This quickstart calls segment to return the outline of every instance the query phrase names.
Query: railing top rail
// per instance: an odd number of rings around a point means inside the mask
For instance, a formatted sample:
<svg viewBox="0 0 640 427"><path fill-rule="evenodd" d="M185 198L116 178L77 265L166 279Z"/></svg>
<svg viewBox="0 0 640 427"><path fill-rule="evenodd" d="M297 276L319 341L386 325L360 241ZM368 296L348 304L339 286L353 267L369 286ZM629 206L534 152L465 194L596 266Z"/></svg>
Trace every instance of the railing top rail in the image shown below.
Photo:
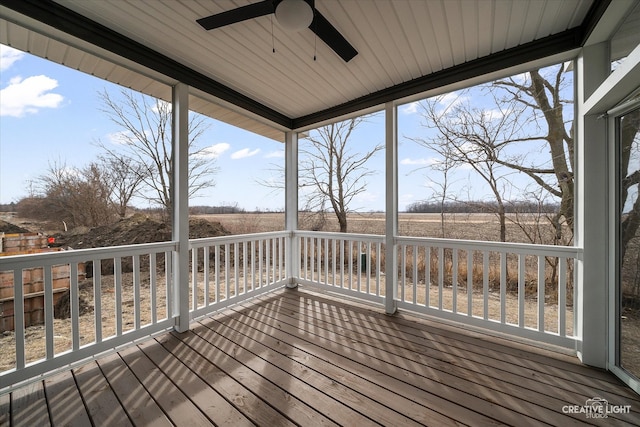
<svg viewBox="0 0 640 427"><path fill-rule="evenodd" d="M233 243L247 241L253 241L272 238L282 237L286 237L290 235L290 231L274 231L270 232L254 233L248 234L234 235L210 237L189 240L189 248L195 248L202 247L220 243Z"/></svg>
<svg viewBox="0 0 640 427"><path fill-rule="evenodd" d="M406 237L400 236L395 239L396 244L406 244L410 245L421 244L425 244L437 247L442 247L458 249L494 251L498 252L521 253L531 255L541 255L579 258L583 252L583 249L575 246L563 246L523 243L505 242L482 241L451 239L415 237Z"/></svg>
<svg viewBox="0 0 640 427"><path fill-rule="evenodd" d="M66 251L17 255L0 257L0 270L35 267L73 262L81 262L93 259L100 259L156 253L166 251L173 251L177 249L177 242L172 241L85 249L78 249ZM451 239L398 236L394 239L397 244L418 245L429 245L433 246L459 249L502 252L580 258L583 250L574 246L560 246L505 242L479 241ZM191 249L221 243L232 243L290 236L315 238L331 238L341 240L356 240L377 243L384 243L385 237L381 235L296 230L292 232L288 231L281 231L192 239L188 242Z"/></svg>
<svg viewBox="0 0 640 427"><path fill-rule="evenodd" d="M118 257L149 254L177 250L177 242L160 242L130 245L114 246L100 248L78 249L69 250L54 252L49 252L0 257L0 270L9 270L17 268L27 268L47 266L75 262L82 262L94 259L102 259Z"/></svg>
<svg viewBox="0 0 640 427"><path fill-rule="evenodd" d="M293 233L297 237L306 237L319 238L317 237L332 238L342 240L354 240L375 242L378 243L378 242L383 243L385 240L385 235L360 234L352 233L328 232L314 231L306 231L297 230Z"/></svg>

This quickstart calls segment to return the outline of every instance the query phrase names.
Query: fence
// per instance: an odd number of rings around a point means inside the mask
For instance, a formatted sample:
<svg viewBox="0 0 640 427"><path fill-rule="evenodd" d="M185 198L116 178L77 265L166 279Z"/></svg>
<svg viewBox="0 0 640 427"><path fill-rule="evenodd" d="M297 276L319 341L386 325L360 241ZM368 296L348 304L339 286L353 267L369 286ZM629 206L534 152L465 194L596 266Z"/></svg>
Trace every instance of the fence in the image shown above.
<svg viewBox="0 0 640 427"><path fill-rule="evenodd" d="M385 305L387 280L394 280L395 303L400 308L571 348L576 346L574 322L577 308L573 277L574 265L580 254L578 248L535 245L402 237L394 239L397 263L388 271L384 236L297 231L264 233L190 240L189 319L203 316L284 285L298 283ZM85 359L173 327L178 313L178 293L174 284L177 242L158 243L5 257L0 258L0 273L13 278L15 332L12 347L4 344L0 356L0 390L41 374ZM24 273L34 269L41 271L44 306L43 339L26 338ZM54 267L69 270L69 289L54 305ZM54 312L67 310L68 319L58 319ZM83 264L86 268L86 277L79 273Z"/></svg>
<svg viewBox="0 0 640 427"><path fill-rule="evenodd" d="M384 304L384 274L384 254L385 248L383 236L376 235L310 232L299 231L294 234L298 240L299 260L298 284L320 286L330 291L347 295L377 303Z"/></svg>
<svg viewBox="0 0 640 427"><path fill-rule="evenodd" d="M405 237L399 237L394 240L397 247L396 284L396 301L398 308L439 317L539 341L575 349L575 324L577 293L574 284L574 265L581 251L574 247ZM383 236L312 232L296 232L300 253L299 283L383 304L385 296L385 283L392 271L387 271Z"/></svg>
<svg viewBox="0 0 640 427"><path fill-rule="evenodd" d="M11 289L15 299L11 306L15 322L13 346L4 345L0 354L0 389L60 367L74 363L136 340L173 327L178 313L177 290L174 286L173 272L177 242L159 243L14 256L0 258L0 274ZM285 242L289 233L278 232L257 234L199 239L190 241L189 315L190 319L211 313L227 306L268 291L288 282L285 271ZM33 280L28 283L24 279L32 276L31 271L40 271L38 287L42 287L44 331L42 340L26 334L25 314L29 314L25 289L31 289ZM58 293L55 271L68 271L68 293ZM86 277L78 272L82 266L86 266Z"/></svg>
<svg viewBox="0 0 640 427"><path fill-rule="evenodd" d="M190 241L191 259L191 278L190 301L191 318L206 315L212 312L254 296L271 290L288 282L285 272L285 241L289 233L281 232L271 232L253 234L197 239Z"/></svg>
<svg viewBox="0 0 640 427"><path fill-rule="evenodd" d="M171 283L173 254L177 246L170 242L4 257L0 258L0 272L13 274L14 342L13 348L3 344L2 355L2 388L59 367L76 362L173 326L174 322L173 296ZM41 268L44 300L44 339L26 339L23 272ZM70 271L68 292L58 297L54 306L55 281L53 272L62 267ZM85 265L86 279L79 273L79 266ZM62 312L55 316L54 311Z"/></svg>

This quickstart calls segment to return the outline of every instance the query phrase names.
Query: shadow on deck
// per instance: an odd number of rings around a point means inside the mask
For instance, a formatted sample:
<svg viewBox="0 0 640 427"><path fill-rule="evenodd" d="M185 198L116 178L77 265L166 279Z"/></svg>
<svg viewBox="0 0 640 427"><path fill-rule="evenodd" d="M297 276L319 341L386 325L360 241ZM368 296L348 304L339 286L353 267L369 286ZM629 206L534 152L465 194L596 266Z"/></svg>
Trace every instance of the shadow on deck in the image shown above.
<svg viewBox="0 0 640 427"><path fill-rule="evenodd" d="M314 425L408 425L568 425L581 424L612 425L638 425L640 421L640 398L609 373L581 365L576 358L405 314L387 316L371 309L300 289L278 291L193 323L191 330L183 334L165 333L134 346L0 396L0 425L183 425L191 427L210 425ZM595 398L606 399L612 409L630 404L630 413L608 415L607 419L588 418L585 413L564 413L583 409L587 400Z"/></svg>

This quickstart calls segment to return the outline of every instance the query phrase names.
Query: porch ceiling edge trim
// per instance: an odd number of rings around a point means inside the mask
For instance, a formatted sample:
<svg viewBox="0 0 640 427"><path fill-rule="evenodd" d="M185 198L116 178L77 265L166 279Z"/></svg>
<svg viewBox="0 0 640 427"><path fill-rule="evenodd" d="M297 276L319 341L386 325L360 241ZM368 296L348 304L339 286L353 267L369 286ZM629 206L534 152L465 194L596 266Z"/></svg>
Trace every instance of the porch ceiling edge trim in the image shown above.
<svg viewBox="0 0 640 427"><path fill-rule="evenodd" d="M296 118L290 118L279 112L133 40L109 28L52 1L32 0L0 0L1 5L140 64L203 91L288 129L308 128L317 123L326 122L339 117L450 84L456 83L523 63L532 61L582 47L612 0L595 1L581 25L572 29L464 63L384 89L318 112Z"/></svg>
<svg viewBox="0 0 640 427"><path fill-rule="evenodd" d="M32 0L0 0L1 5L83 40L187 84L287 128L291 129L292 119L212 79L113 30L52 1Z"/></svg>
<svg viewBox="0 0 640 427"><path fill-rule="evenodd" d="M293 119L293 129L306 128L316 123L325 121L376 106L440 87L460 82L521 64L568 51L581 47L582 36L583 32L581 26L569 30L467 62L381 90L328 109Z"/></svg>
<svg viewBox="0 0 640 427"><path fill-rule="evenodd" d="M390 87L328 109L293 119L293 129L307 128L316 123L330 120L334 118L347 115L392 101L405 98L440 87L459 82L514 66L522 63L529 62L583 47L605 13L612 0L596 0L591 6L581 25L572 29L483 57Z"/></svg>
<svg viewBox="0 0 640 427"><path fill-rule="evenodd" d="M587 14L582 25L583 33L580 45L583 46L586 44L588 39L591 35L595 29L598 23L605 13L611 3L612 0L596 0L587 13Z"/></svg>

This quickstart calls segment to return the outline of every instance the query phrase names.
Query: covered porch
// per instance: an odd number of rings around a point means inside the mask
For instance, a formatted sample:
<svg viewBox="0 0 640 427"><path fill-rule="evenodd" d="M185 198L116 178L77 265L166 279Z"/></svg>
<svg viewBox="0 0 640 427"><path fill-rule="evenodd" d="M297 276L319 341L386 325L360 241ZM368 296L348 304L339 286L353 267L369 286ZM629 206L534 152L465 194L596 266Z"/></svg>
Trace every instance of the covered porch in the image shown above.
<svg viewBox="0 0 640 427"><path fill-rule="evenodd" d="M278 290L196 321L186 333L165 332L118 351L22 387L0 397L0 425L279 425L583 425L636 425L640 398L610 373L582 365L571 355L547 350L448 323L409 314L387 316L367 305L345 301L300 288ZM630 405L630 413L609 414L607 419L589 418L577 410L596 395L614 405Z"/></svg>
<svg viewBox="0 0 640 427"><path fill-rule="evenodd" d="M640 71L640 46L635 41L624 61L611 72L612 42L635 2L507 2L514 15L489 49L458 38L451 31L439 48L453 55L436 66L393 72L401 58L415 57L427 37L418 22L383 21L388 7L407 20L416 4L380 1L369 15L354 4L329 3L323 13L340 23L350 40L372 40L377 31L407 36L407 48L394 51L394 42L378 40L386 49L368 49L363 41L356 69L347 70L342 58L329 56L319 65L299 62L309 46L294 44L276 67L263 54L245 55L240 48L255 48L270 31L259 23L237 33L231 30L213 45L193 18L222 11L215 2L100 2L0 0L0 41L62 63L74 61L77 67L172 102L174 144L173 239L168 242L0 258L0 270L12 276L15 333L11 365L0 374L0 425L126 422L136 425L159 423L182 425L378 424L387 425L582 424L635 425L640 419L637 379L617 366L616 225L612 223L615 165L612 123L606 114L637 100ZM398 104L562 61L574 61L576 105L575 202L576 232L572 247L411 237L398 234ZM285 145L286 210L284 231L188 240L188 111L192 109L280 141ZM298 230L298 137L314 127L373 111L385 112L385 235L343 234ZM42 270L43 320L42 337L35 343L25 329L24 271ZM53 312L53 266L68 265L70 276L68 333L62 346ZM444 28L461 28L469 18L480 27L485 15L458 1ZM518 38L508 32L540 6L540 25ZM611 410L606 419L586 416L594 404ZM172 31L176 43L169 46L157 23ZM80 313L81 296L91 302L90 313ZM557 17L558 28L545 28L550 14ZM79 265L89 265L89 276L79 279ZM112 274L103 274L102 264L113 265ZM534 282L525 278L525 270L536 272ZM234 1L225 6L228 10L248 2ZM504 18L495 12L489 25ZM490 286L489 273L495 275L497 286ZM490 0L491 10L506 11ZM514 277L517 289L506 289ZM251 71L264 68L258 79ZM209 65L211 54L220 62Z"/></svg>

